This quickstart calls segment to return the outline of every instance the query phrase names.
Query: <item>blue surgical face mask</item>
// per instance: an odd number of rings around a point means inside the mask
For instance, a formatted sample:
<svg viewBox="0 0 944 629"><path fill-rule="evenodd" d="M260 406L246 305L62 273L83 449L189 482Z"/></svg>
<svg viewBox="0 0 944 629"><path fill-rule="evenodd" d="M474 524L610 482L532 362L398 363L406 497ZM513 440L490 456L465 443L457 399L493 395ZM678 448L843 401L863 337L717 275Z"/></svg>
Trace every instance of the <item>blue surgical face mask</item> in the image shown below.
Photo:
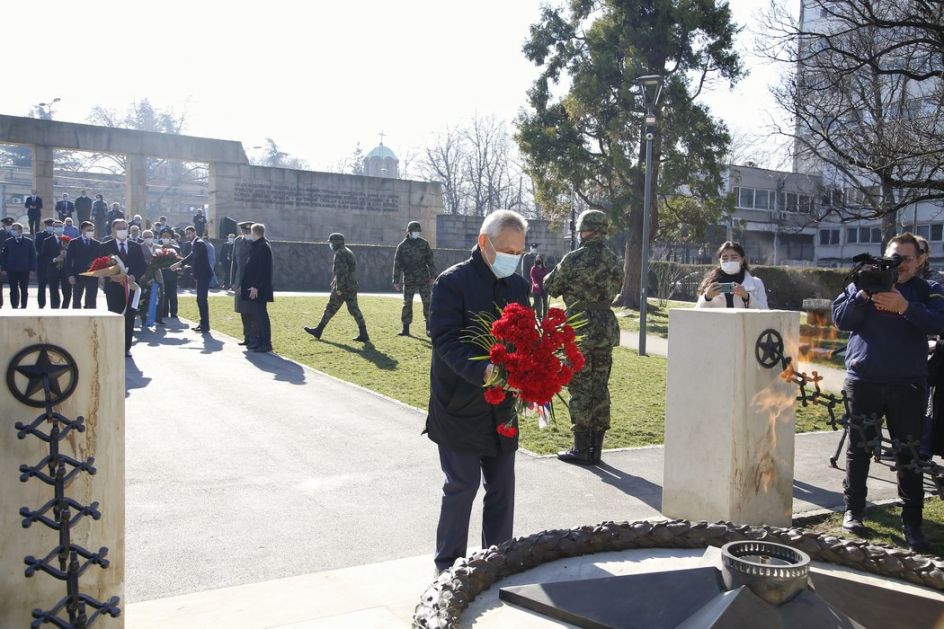
<svg viewBox="0 0 944 629"><path fill-rule="evenodd" d="M496 277L500 279L508 277L515 273L522 255L509 254L497 251L489 237L488 239L489 243L496 255L494 262L491 263L491 268Z"/></svg>
<svg viewBox="0 0 944 629"><path fill-rule="evenodd" d="M60 235L62 234L64 230L63 227L55 227L53 230L56 235Z"/></svg>

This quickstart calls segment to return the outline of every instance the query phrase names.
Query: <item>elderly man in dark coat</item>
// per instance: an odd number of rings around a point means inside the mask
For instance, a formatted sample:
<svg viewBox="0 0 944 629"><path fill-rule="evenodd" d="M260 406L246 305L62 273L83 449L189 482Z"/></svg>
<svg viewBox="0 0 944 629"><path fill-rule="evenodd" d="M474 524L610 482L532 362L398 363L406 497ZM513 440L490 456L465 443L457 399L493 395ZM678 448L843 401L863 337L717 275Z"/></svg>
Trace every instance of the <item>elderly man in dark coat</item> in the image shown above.
<svg viewBox="0 0 944 629"><path fill-rule="evenodd" d="M521 215L508 210L499 210L489 215L482 224L477 246L469 259L448 269L439 276L433 288L429 320L433 351L430 378L431 390L426 428L429 438L438 444L441 466L445 476L434 559L437 572L446 569L466 553L470 514L482 477L485 488L482 541L484 547L500 543L512 537L515 493L514 466L517 437L497 433L498 426L514 420L514 402L511 396L496 406L485 401L483 385L493 368L489 361L473 360L483 350L462 338L477 314L490 313L512 302L527 305L530 284L515 272L525 247L527 223Z"/></svg>
<svg viewBox="0 0 944 629"><path fill-rule="evenodd" d="M265 236L265 226L259 222L251 227L251 247L241 284L242 298L249 302L252 321L251 327L254 344L247 346L247 349L258 352L268 352L272 351L270 322L266 304L275 300L272 280L273 272L273 261L271 247Z"/></svg>
<svg viewBox="0 0 944 629"><path fill-rule="evenodd" d="M33 240L23 235L23 226L19 223L13 223L12 237L6 238L0 257L0 270L7 272L10 294L11 308L26 308L28 297L28 284L30 273L36 270L37 256Z"/></svg>
<svg viewBox="0 0 944 629"><path fill-rule="evenodd" d="M243 299L241 290L242 280L251 250L251 228L254 221L243 221L238 223L241 233L234 242L230 276L234 295L234 310L240 314L243 328L243 340L238 344L246 346L255 345L255 340L252 335L252 326L251 305L247 300Z"/></svg>
<svg viewBox="0 0 944 629"><path fill-rule="evenodd" d="M124 336L126 357L130 357L135 313L132 284L142 279L147 267L141 245L129 239L128 223L123 219L116 219L111 226L114 238L104 241L99 247L99 256L115 256L121 260L127 272L127 277L120 279L110 278L105 282L104 290L108 311L123 315L125 322ZM90 221L83 224L91 226Z"/></svg>
<svg viewBox="0 0 944 629"><path fill-rule="evenodd" d="M198 236L193 226L188 226L185 230L185 238L190 244L190 251L187 256L170 267L174 271L185 265L190 265L196 284L196 299L200 320L198 325L190 328L194 331L206 334L211 331L210 324L208 300L208 293L213 273L208 245L203 239Z"/></svg>

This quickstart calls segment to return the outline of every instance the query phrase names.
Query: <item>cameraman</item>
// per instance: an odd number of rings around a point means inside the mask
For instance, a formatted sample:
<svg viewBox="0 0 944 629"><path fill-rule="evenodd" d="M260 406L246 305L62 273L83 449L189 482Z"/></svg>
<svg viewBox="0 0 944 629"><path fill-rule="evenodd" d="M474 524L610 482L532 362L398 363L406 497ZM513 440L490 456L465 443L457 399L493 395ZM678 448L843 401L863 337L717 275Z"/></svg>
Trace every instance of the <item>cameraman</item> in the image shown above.
<svg viewBox="0 0 944 629"><path fill-rule="evenodd" d="M867 492L866 482L869 470L871 450L865 442L875 439L879 434L875 426L863 426L863 418L885 416L891 439L903 442L920 439L926 407L927 357L927 335L944 332L944 291L939 284L927 282L917 275L920 266L918 242L911 233L894 236L888 243L886 257L900 256L900 264L888 272L898 274L890 291L867 285L870 291L852 284L833 302L833 320L839 329L851 332L846 353L847 376L844 387L849 397L851 413L844 494L845 510L842 528L860 536L868 532L862 521ZM924 491L922 473L911 467L912 456L910 447L896 450L896 464L898 471L898 493L903 502L902 516L903 532L908 545L916 552L927 551L928 544L921 530Z"/></svg>

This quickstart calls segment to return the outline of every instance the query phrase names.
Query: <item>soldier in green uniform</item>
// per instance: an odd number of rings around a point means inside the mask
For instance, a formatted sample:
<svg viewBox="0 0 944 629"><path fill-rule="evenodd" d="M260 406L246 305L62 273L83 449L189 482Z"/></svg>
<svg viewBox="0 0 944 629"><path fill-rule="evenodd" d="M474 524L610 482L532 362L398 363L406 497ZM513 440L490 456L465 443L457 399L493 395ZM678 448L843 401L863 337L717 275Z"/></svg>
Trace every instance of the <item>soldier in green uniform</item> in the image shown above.
<svg viewBox="0 0 944 629"><path fill-rule="evenodd" d="M410 336L409 328L412 321L414 294L419 292L422 302L426 334L429 335L429 327L428 323L431 287L436 275L433 259L433 253L428 241L421 237L421 224L412 220L407 227L407 236L398 246L396 250L393 271L393 285L398 292L402 290L404 300L401 314L402 330L398 336Z"/></svg>
<svg viewBox="0 0 944 629"><path fill-rule="evenodd" d="M305 331L319 339L326 325L340 308L342 304L346 304L349 312L358 324L360 334L352 340L364 342L370 342L365 321L357 303L356 261L353 252L345 246L343 234L338 233L332 233L327 241L334 252L333 273L330 298L318 327L304 327Z"/></svg>
<svg viewBox="0 0 944 629"><path fill-rule="evenodd" d="M558 453L558 458L562 461L581 464L599 464L605 432L610 427L610 399L608 385L611 368L613 347L619 345L620 335L618 323L610 305L622 287L623 266L617 255L603 245L609 223L606 214L598 210L586 210L579 215L577 228L580 235L580 247L566 255L545 279L544 286L548 294L555 297L563 295L569 314L582 313L588 322L581 330L582 338L580 346L586 361L584 369L574 375L569 385L570 399L569 407L575 444L570 450Z"/></svg>

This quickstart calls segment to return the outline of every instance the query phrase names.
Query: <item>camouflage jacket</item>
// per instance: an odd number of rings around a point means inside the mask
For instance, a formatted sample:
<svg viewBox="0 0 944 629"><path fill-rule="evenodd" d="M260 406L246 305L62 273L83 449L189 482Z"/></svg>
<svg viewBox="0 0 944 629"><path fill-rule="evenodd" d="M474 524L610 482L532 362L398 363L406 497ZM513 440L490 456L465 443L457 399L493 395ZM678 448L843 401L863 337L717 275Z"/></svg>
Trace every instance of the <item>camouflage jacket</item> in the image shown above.
<svg viewBox="0 0 944 629"><path fill-rule="evenodd" d="M569 313L584 312L588 324L577 333L584 336L581 346L587 349L599 349L618 345L620 337L618 323L609 305L620 291L623 279L623 266L619 258L599 241L591 241L564 256L560 263L545 277L544 286L548 294L555 297L562 295Z"/></svg>
<svg viewBox="0 0 944 629"><path fill-rule="evenodd" d="M352 251L345 246L340 249L335 251L333 262L333 275L331 283L331 288L333 292L337 292L343 296L351 295L356 293L358 289L358 285L356 279L356 260Z"/></svg>
<svg viewBox="0 0 944 629"><path fill-rule="evenodd" d="M406 238L398 245L395 255L392 280L394 284L415 285L427 284L429 280L436 277L432 250L427 240L420 238L414 239Z"/></svg>

